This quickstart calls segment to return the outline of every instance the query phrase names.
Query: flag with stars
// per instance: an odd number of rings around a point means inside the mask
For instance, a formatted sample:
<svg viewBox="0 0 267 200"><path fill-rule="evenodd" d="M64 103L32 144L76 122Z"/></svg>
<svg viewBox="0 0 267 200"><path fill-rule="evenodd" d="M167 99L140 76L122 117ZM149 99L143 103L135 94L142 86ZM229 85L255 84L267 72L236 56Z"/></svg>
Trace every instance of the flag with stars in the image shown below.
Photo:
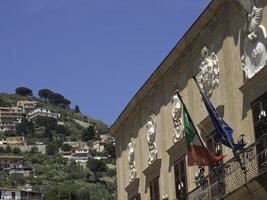
<svg viewBox="0 0 267 200"><path fill-rule="evenodd" d="M216 131L216 133L218 137L222 144L234 150L239 150L243 148L247 144L243 144L235 143L232 136L233 134L233 129L225 122L223 118L221 118L208 98L202 91L200 91L202 95L203 100L206 108L208 112L213 124L214 124Z"/></svg>

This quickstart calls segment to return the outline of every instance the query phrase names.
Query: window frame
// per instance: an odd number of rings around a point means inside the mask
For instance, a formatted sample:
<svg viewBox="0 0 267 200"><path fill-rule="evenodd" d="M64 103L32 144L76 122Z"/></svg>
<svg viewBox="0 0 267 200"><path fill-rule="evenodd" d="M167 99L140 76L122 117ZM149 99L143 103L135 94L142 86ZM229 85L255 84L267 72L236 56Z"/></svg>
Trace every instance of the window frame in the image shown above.
<svg viewBox="0 0 267 200"><path fill-rule="evenodd" d="M176 197L177 199L181 198L179 196L180 194L178 192L178 184L182 181L183 181L184 187L184 194L186 194L188 190L187 185L187 179L186 160L186 155L184 155L177 159L177 160L174 164L174 172L175 188ZM181 164L183 161L183 173L180 172L182 171L181 168Z"/></svg>
<svg viewBox="0 0 267 200"><path fill-rule="evenodd" d="M159 180L159 176L158 176L149 183L150 196L150 200L160 200L160 191Z"/></svg>

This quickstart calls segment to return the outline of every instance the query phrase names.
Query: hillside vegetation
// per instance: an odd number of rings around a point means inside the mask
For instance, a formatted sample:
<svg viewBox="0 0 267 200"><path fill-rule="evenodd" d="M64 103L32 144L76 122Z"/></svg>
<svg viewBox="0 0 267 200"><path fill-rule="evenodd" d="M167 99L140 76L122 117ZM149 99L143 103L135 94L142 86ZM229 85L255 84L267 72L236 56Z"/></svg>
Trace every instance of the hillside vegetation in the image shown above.
<svg viewBox="0 0 267 200"><path fill-rule="evenodd" d="M67 99L62 95L44 88L38 97L33 96L31 90L27 88L21 87L16 89L16 93L12 94L0 93L0 107L11 107L17 105L17 101L26 99L32 101L37 101L37 106L48 109L55 113L60 113L60 119L55 119L51 117L39 117L34 120L31 120L25 116L16 126L15 130L3 131L0 134L1 137L14 136L24 136L27 145L34 145L28 150L21 150L18 146L0 145L0 155L8 156L13 155L18 156L23 156L25 163L32 170L29 176L24 176L21 174L9 174L4 171L0 171L0 187L18 187L30 185L34 191L43 192L45 200L112 200L116 198L116 181L115 177L116 173L114 167L108 168L110 165L114 166L115 160L115 148L113 143L106 144L106 150L100 154L104 159L100 160L89 157L84 167L73 159L64 157L64 153L71 152L72 147L64 142L74 141L80 143L86 144L90 147L92 143L96 140L97 133L108 133L109 126L100 120L97 120L87 116L81 112L79 106L76 105L75 108L70 108L71 101ZM43 144L45 147L45 152L39 152L36 144Z"/></svg>
<svg viewBox="0 0 267 200"><path fill-rule="evenodd" d="M32 96L28 96L26 97L21 95L15 94L0 93L0 107L16 106L17 102L17 101L22 100L26 100L25 99L38 102L38 107L44 107L50 109L54 112L59 113L60 113L61 116L59 120L60 121L64 122L64 127L66 128L67 136L69 136L72 141L82 140L82 136L85 129L80 123L77 123L77 120L90 124L94 125L95 129L100 133L104 133L108 131L108 125L101 121L102 120L97 120L91 117L89 117L84 114L75 112L75 110L70 108L65 108L59 105L52 103L47 100Z"/></svg>

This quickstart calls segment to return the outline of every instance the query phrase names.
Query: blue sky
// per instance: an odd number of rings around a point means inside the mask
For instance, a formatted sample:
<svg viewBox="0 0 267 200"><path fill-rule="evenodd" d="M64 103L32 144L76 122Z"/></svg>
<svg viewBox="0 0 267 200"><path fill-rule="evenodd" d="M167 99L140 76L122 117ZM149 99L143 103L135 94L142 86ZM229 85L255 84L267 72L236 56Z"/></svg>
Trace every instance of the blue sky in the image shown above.
<svg viewBox="0 0 267 200"><path fill-rule="evenodd" d="M114 121L133 96L204 9L211 0L137 0L131 1L121 0L7 0L0 2L0 65L1 69L0 90L6 92L13 92L16 87L23 86L31 88L35 94L42 88L47 88L60 93L72 101L72 105L78 104L82 112L110 124Z"/></svg>

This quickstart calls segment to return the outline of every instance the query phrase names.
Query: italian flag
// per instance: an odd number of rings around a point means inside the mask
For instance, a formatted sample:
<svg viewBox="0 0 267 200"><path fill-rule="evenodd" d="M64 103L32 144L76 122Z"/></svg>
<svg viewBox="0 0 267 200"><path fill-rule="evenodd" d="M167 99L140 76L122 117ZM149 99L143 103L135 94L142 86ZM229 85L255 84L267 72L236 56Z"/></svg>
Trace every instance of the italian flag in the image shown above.
<svg viewBox="0 0 267 200"><path fill-rule="evenodd" d="M214 164L223 158L223 156L215 156L211 154L205 145L201 137L197 131L187 110L184 104L183 107L183 122L185 135L185 139L188 151L188 164L189 166L198 165L205 166L209 166Z"/></svg>

